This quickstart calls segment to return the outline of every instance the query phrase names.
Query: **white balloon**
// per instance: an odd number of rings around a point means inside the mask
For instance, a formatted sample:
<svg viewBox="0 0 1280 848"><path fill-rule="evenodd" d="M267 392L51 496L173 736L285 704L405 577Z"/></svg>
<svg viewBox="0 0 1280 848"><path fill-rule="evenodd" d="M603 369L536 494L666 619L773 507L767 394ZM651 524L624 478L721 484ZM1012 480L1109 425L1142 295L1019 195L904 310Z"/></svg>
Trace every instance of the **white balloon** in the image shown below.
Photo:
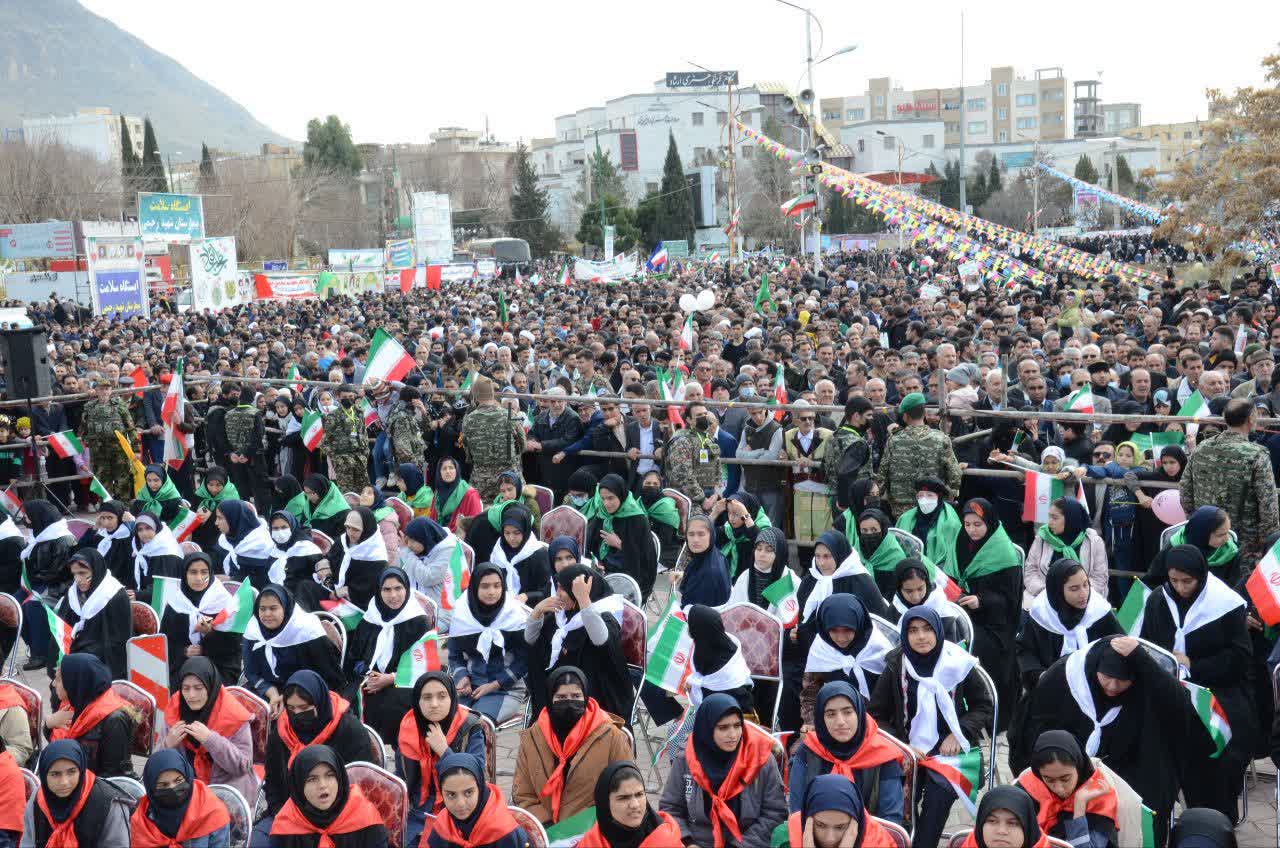
<svg viewBox="0 0 1280 848"><path fill-rule="evenodd" d="M697 308L702 311L709 310L715 305L715 292L709 289L706 289L699 293L696 300Z"/></svg>
<svg viewBox="0 0 1280 848"><path fill-rule="evenodd" d="M679 305L682 310L686 312L692 312L697 310L698 306L698 300L692 293L684 293L679 300Z"/></svg>

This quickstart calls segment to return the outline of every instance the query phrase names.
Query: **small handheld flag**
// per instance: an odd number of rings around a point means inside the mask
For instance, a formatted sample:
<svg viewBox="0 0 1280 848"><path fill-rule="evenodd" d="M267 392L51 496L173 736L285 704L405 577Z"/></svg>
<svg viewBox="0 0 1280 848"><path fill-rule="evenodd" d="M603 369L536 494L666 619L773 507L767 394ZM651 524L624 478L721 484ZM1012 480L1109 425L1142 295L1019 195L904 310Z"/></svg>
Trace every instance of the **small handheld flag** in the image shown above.
<svg viewBox="0 0 1280 848"><path fill-rule="evenodd" d="M60 459L69 459L82 453L84 449L83 445L74 431L67 431L53 434L48 437L49 444Z"/></svg>
<svg viewBox="0 0 1280 848"><path fill-rule="evenodd" d="M440 637L435 630L431 630L420 640L402 654L396 670L396 686L402 688L412 688L419 677L429 671L442 670Z"/></svg>
<svg viewBox="0 0 1280 848"><path fill-rule="evenodd" d="M920 760L919 765L932 771L941 776L953 790L970 815L975 815L978 795L982 782L982 763L981 750L976 747L955 756L931 756Z"/></svg>
<svg viewBox="0 0 1280 848"><path fill-rule="evenodd" d="M322 414L318 411L313 411L306 414L301 422L302 438L303 444L308 450L313 452L317 450L324 436L323 421Z"/></svg>

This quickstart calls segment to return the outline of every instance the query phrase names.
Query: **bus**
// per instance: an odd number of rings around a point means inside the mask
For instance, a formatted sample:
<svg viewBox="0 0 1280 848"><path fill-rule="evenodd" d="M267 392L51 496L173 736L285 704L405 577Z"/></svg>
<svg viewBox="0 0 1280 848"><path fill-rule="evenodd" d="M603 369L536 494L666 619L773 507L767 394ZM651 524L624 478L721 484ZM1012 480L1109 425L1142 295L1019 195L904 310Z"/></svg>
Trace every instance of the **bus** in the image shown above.
<svg viewBox="0 0 1280 848"><path fill-rule="evenodd" d="M493 258L501 265L508 264L527 264L531 262L531 252L526 240L514 238L474 239L467 248L477 258Z"/></svg>

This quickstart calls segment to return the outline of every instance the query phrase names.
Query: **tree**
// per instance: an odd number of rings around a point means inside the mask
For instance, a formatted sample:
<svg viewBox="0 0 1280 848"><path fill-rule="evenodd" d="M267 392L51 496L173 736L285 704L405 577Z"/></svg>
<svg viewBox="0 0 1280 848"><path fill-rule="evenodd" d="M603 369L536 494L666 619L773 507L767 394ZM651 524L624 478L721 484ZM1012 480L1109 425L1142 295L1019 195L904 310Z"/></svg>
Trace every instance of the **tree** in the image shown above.
<svg viewBox="0 0 1280 848"><path fill-rule="evenodd" d="M639 243L640 232L636 224L636 211L630 208L620 199L605 195L604 202L607 223L615 227L614 248L616 252L626 252ZM584 245L592 244L602 248L604 240L600 217L600 205L598 201L584 208L576 238ZM601 257L607 260L613 257Z"/></svg>
<svg viewBox="0 0 1280 848"><path fill-rule="evenodd" d="M122 210L137 200L133 195L123 196L119 193L122 175L115 167L99 160L92 154L39 138L34 138L24 144L0 144L0 220L9 223L36 223L52 220L118 219Z"/></svg>
<svg viewBox="0 0 1280 848"><path fill-rule="evenodd" d="M960 195L960 167L958 161L949 160L944 167L944 178L939 189L939 202L953 209L959 209Z"/></svg>
<svg viewBox="0 0 1280 848"><path fill-rule="evenodd" d="M691 248L694 243L695 222L692 190L684 169L673 134L669 132L669 144L665 162L656 230L660 240L686 240Z"/></svg>
<svg viewBox="0 0 1280 848"><path fill-rule="evenodd" d="M560 233L551 225L548 217L549 199L547 191L539 186L538 179L527 147L522 141L516 149L514 189L510 201L511 220L508 229L512 237L524 239L529 245L532 256L536 258L544 257L560 247Z"/></svg>
<svg viewBox="0 0 1280 848"><path fill-rule="evenodd" d="M921 195L927 199L940 203L940 197L942 182L942 175L937 169L935 164L931 161L927 167L924 173L930 177L934 178L932 182L922 184L921 189Z"/></svg>
<svg viewBox="0 0 1280 848"><path fill-rule="evenodd" d="M981 216L996 223L1016 229L1031 231L1035 197L1033 186L1034 177L1030 169L1026 169L1016 178L991 195L978 210ZM1041 178L1039 193L1039 221L1041 227L1052 226L1066 217L1071 208L1071 193L1068 185L1060 181Z"/></svg>
<svg viewBox="0 0 1280 848"><path fill-rule="evenodd" d="M304 165L313 170L329 170L339 174L354 176L362 170L362 159L352 140L350 128L335 115L329 115L323 123L318 119L311 119L307 125L307 138L303 148Z"/></svg>
<svg viewBox="0 0 1280 848"><path fill-rule="evenodd" d="M1097 184L1099 177L1098 173L1092 162L1087 155L1081 154L1074 171L1075 178L1091 184Z"/></svg>
<svg viewBox="0 0 1280 848"><path fill-rule="evenodd" d="M202 143L201 159L199 167L198 191L202 194L212 194L218 190L218 179L212 158L206 144Z"/></svg>
<svg viewBox="0 0 1280 848"><path fill-rule="evenodd" d="M590 183L576 195L576 200L585 207L593 202L598 206L598 199L601 194L619 199L624 204L630 200L625 180L616 166L612 163L610 154L598 148L589 155L584 177Z"/></svg>
<svg viewBox="0 0 1280 848"><path fill-rule="evenodd" d="M823 231L832 235L882 232L885 228L883 218L861 207L832 188L825 193Z"/></svg>
<svg viewBox="0 0 1280 848"><path fill-rule="evenodd" d="M780 211L781 205L796 194L795 182L788 165L760 148L756 148L751 159L751 167L740 174L739 197L744 198L742 218L743 234L763 243L781 244L793 236L794 232L788 225L788 219L783 218ZM763 131L766 136L776 139L781 137L782 130L777 120L770 115L765 121Z"/></svg>
<svg viewBox="0 0 1280 848"><path fill-rule="evenodd" d="M144 133L143 154L141 162L141 178L140 191L159 192L165 192L169 190L164 165L160 153L152 124L148 116L144 121Z"/></svg>
<svg viewBox="0 0 1280 848"><path fill-rule="evenodd" d="M992 156L988 173L987 184L988 196L996 193L1002 190L1003 186L1002 173L997 158Z"/></svg>
<svg viewBox="0 0 1280 848"><path fill-rule="evenodd" d="M660 214L660 196L658 192L651 192L637 204L636 210L635 221L641 239L648 249L654 248L661 239L658 232L657 225Z"/></svg>

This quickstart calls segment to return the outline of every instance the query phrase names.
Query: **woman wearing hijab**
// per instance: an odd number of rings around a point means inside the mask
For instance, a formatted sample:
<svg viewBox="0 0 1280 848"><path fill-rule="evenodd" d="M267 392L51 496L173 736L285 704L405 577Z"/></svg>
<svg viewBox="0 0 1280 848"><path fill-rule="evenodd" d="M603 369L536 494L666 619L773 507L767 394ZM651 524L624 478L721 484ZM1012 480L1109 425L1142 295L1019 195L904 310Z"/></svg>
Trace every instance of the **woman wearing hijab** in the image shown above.
<svg viewBox="0 0 1280 848"><path fill-rule="evenodd" d="M269 532L274 548L273 553L277 561L284 560L284 585L306 609L308 604L314 603L313 597L299 597L299 586L313 584L320 588L312 578L317 564L324 558L324 554L314 542L308 529L287 509L279 509L272 513L269 520Z"/></svg>
<svg viewBox="0 0 1280 848"><path fill-rule="evenodd" d="M401 493L401 498L412 508L414 517L425 517L429 516L434 505L435 498L434 493L430 486L426 485L424 475L417 465L412 463L403 463L398 466L397 473L397 486Z"/></svg>
<svg viewBox="0 0 1280 848"><path fill-rule="evenodd" d="M111 689L111 671L99 658L85 654L68 654L63 658L53 679L53 687L59 708L44 718L47 735L53 741L71 738L80 744L89 767L100 776L133 775L130 748L137 715L131 706Z"/></svg>
<svg viewBox="0 0 1280 848"><path fill-rule="evenodd" d="M222 502L230 500L240 500L240 494L234 483L230 482L226 470L214 464L204 474L203 482L195 493L195 507L198 514L204 515L205 521L191 533L191 540L205 550L211 550L217 543L219 534L212 515Z"/></svg>
<svg viewBox="0 0 1280 848"><path fill-rule="evenodd" d="M387 848L389 836L382 816L358 786L351 786L345 766L347 759L328 745L317 743L306 747L294 758L283 778L287 780L288 799L276 815L270 829L270 848Z"/></svg>
<svg viewBox="0 0 1280 848"><path fill-rule="evenodd" d="M389 504L383 491L372 486L365 486L359 497L359 504L368 508L372 512L386 549L388 562L393 563L398 562L399 538L399 519L393 507Z"/></svg>
<svg viewBox="0 0 1280 848"><path fill-rule="evenodd" d="M378 581L379 589L351 636L346 653L344 671L352 684L347 690L350 701L362 696L363 718L385 741L395 737L401 719L409 708L409 689L396 686L395 675L402 655L425 636L428 630L426 612L414 595L408 575L398 567L384 569Z"/></svg>
<svg viewBox="0 0 1280 848"><path fill-rule="evenodd" d="M129 809L132 804L126 795L95 774L81 746L73 740L60 740L52 743L41 752L37 769L40 787L26 803L22 831L22 845L34 848L89 848L93 846L130 846Z"/></svg>
<svg viewBox="0 0 1280 848"><path fill-rule="evenodd" d="M712 520L707 516L700 514L688 518L685 545L685 557L678 585L681 607L697 604L714 607L723 606L729 599L732 589L727 561L721 551L714 545L715 529Z"/></svg>
<svg viewBox="0 0 1280 848"><path fill-rule="evenodd" d="M157 463L145 466L143 486L137 490L133 513L140 516L143 512L151 514L166 524L176 516L181 508L181 494L169 476L165 465Z"/></svg>
<svg viewBox="0 0 1280 848"><path fill-rule="evenodd" d="M1028 767L1035 741L1047 730L1067 730L1080 742L1086 755L1102 759L1112 771L1129 784L1155 814L1155 833L1165 831L1178 791L1189 740L1205 735L1187 694L1176 678L1159 666L1134 638L1123 636L1104 637L1056 662L1048 669L1028 696L1026 709L1008 733L1010 769L1018 773Z"/></svg>
<svg viewBox="0 0 1280 848"><path fill-rule="evenodd" d="M853 684L864 698L869 698L885 666L886 656L893 646L875 626L857 596L838 593L829 597L820 605L816 618L817 637L812 643L807 657L800 698L802 732L813 727L816 695L823 685L832 680L845 680Z"/></svg>
<svg viewBox="0 0 1280 848"><path fill-rule="evenodd" d="M154 577L181 578L184 552L170 528L148 512L136 516L133 527L133 565L131 579L124 584L134 591L134 600L150 602Z"/></svg>
<svg viewBox="0 0 1280 848"><path fill-rule="evenodd" d="M633 577L640 589L643 600L651 594L657 571L657 553L653 544L648 516L640 502L627 488L623 478L615 474L608 474L600 481L593 500L588 507L590 517L586 539L587 550L605 573L623 573Z"/></svg>
<svg viewBox="0 0 1280 848"><path fill-rule="evenodd" d="M740 568L727 603L750 603L786 622L795 618L799 608L784 610L764 596L764 592L789 573L788 565L789 547L784 533L776 527L766 526L758 531L750 558L751 568ZM794 605L794 598L789 601Z"/></svg>
<svg viewBox="0 0 1280 848"><path fill-rule="evenodd" d="M525 678L528 672L528 647L523 637L529 611L507 590L503 570L495 564L479 564L472 572L466 593L455 606L449 630L449 664L457 687L466 706L489 717L497 725L516 714L522 705Z"/></svg>
<svg viewBox="0 0 1280 848"><path fill-rule="evenodd" d="M148 759L143 772L143 783L146 793L139 801L130 819L131 848L170 848L176 844L182 848L224 848L230 844L230 816L223 802L209 789L208 780L198 777L190 762L176 750L159 750Z"/></svg>
<svg viewBox="0 0 1280 848"><path fill-rule="evenodd" d="M546 592L550 579L551 571L546 544L537 538L533 527L531 514L522 506L517 505L502 511L500 536L490 552L489 561L503 570L508 591L524 605L535 606L548 596Z"/></svg>
<svg viewBox="0 0 1280 848"><path fill-rule="evenodd" d="M813 732L805 733L791 760L788 779L790 808L793 813L803 810L808 792L815 779L826 774L839 775L853 782L876 816L901 825L904 820L904 777L898 749L879 735L877 722L866 713L865 700L849 681L836 680L826 683L819 691L815 702Z"/></svg>
<svg viewBox="0 0 1280 848"><path fill-rule="evenodd" d="M273 481L273 492L272 505L275 510L284 510L288 512L301 524L306 525L305 520L310 513L310 502L297 478L289 474L282 474Z"/></svg>
<svg viewBox="0 0 1280 848"><path fill-rule="evenodd" d="M974 628L975 653L996 684L1000 703L1014 704L1017 692L1017 673L1015 643L1022 591L1022 575L1019 555L990 503L979 497L966 502L962 511L962 531L956 543L956 573L949 575L958 580L963 593L955 602L968 613ZM999 712L1000 730L1007 726L1009 709Z"/></svg>
<svg viewBox="0 0 1280 848"><path fill-rule="evenodd" d="M1184 809L1172 831L1170 842L1171 848L1237 848L1238 842L1232 823L1226 816L1216 810L1200 808Z"/></svg>
<svg viewBox="0 0 1280 848"><path fill-rule="evenodd" d="M187 659L173 677L175 690L161 714L162 718L157 727L158 749L176 749L191 764L196 776L205 783L233 785L246 798L258 796L259 783L253 768L252 714L231 694L225 690L223 677L207 657L196 656Z"/></svg>
<svg viewBox="0 0 1280 848"><path fill-rule="evenodd" d="M45 666L50 637L41 597L54 602L65 594L71 582L68 560L76 540L57 507L45 500L34 499L24 502L23 509L33 534L21 549L19 560L30 584L31 591L23 602L23 639L31 647L31 658L23 670L34 670Z"/></svg>
<svg viewBox="0 0 1280 848"><path fill-rule="evenodd" d="M479 514L483 508L479 493L462 478L461 467L456 459L449 457L444 457L437 462L432 482L436 494L430 510L429 517L455 534L459 532L459 520L464 518L469 519Z"/></svg>
<svg viewBox="0 0 1280 848"><path fill-rule="evenodd" d="M639 491L638 498L649 519L651 531L658 536L662 551L660 559L662 565L669 568L674 567L681 544L679 533L681 522L679 511L673 499L663 494L663 480L660 470L652 469L643 476Z"/></svg>
<svg viewBox="0 0 1280 848"><path fill-rule="evenodd" d="M330 689L318 674L308 669L293 673L284 689L284 708L269 727L265 757L264 788L266 795L268 817L275 815L288 799L288 774L292 763L307 746L324 745L333 748L345 763L369 759L370 740L359 718L349 702Z"/></svg>
<svg viewBox="0 0 1280 848"><path fill-rule="evenodd" d="M648 801L645 783L637 765L632 760L619 760L609 764L597 778L594 793L596 816L595 823L577 843L578 848L670 848L683 844L678 823L667 813L654 811Z"/></svg>
<svg viewBox="0 0 1280 848"><path fill-rule="evenodd" d="M339 688L346 683L339 664L339 651L316 616L296 605L291 595L282 586L270 585L261 591L254 603L254 618L248 624L244 633L243 666L246 685L271 705L273 716L279 713L283 699L284 684L297 670L306 669L316 670L330 687Z"/></svg>
<svg viewBox="0 0 1280 848"><path fill-rule="evenodd" d="M1048 848L1048 836L1039 827L1035 802L1022 788L1014 786L998 786L985 794L979 802L975 819L975 827L962 843L961 848Z"/></svg>
<svg viewBox="0 0 1280 848"><path fill-rule="evenodd" d="M871 508L860 514L855 525L845 528L846 538L862 561L863 565L872 575L884 599L892 598L895 586L895 567L907 555L894 535L888 531L893 525L888 515L879 509Z"/></svg>
<svg viewBox="0 0 1280 848"><path fill-rule="evenodd" d="M21 553L26 545L26 541L21 530L8 513L0 511L0 591L22 598L24 591L22 584L22 564ZM101 538L96 527L90 527L76 543L77 547L96 548Z"/></svg>
<svg viewBox="0 0 1280 848"><path fill-rule="evenodd" d="M78 548L93 549L103 556L109 573L125 586L132 579L133 566L132 539L132 515L126 521L126 506L120 501L109 500L100 504L94 527L87 530L78 543ZM0 557L4 556L3 547L0 547Z"/></svg>
<svg viewBox="0 0 1280 848"><path fill-rule="evenodd" d="M955 556L955 542L961 532L961 521L957 510L948 501L951 492L943 481L935 477L924 477L915 481L917 506L906 511L899 518L895 526L908 532L920 539L925 544L925 555L933 562L953 569Z"/></svg>
<svg viewBox="0 0 1280 848"><path fill-rule="evenodd" d="M1057 660L1105 636L1124 633L1108 603L1099 595L1083 565L1073 559L1059 559L1049 568L1045 581L1045 590L1036 596L1026 621L1016 639L1018 667L1023 689L1028 692L1035 687L1041 676Z"/></svg>
<svg viewBox="0 0 1280 848"><path fill-rule="evenodd" d="M1119 804L1117 791L1085 755L1076 739L1067 731L1055 730L1041 734L1032 750L1030 766L1018 776L1016 783L1036 801L1038 826L1047 834L1075 845L1091 848L1116 848L1119 825Z"/></svg>
<svg viewBox="0 0 1280 848"><path fill-rule="evenodd" d="M344 519L350 507L338 486L326 476L319 474L311 474L304 479L303 487L305 512L301 520L311 528L324 533L336 542L343 534Z"/></svg>
<svg viewBox="0 0 1280 848"><path fill-rule="evenodd" d="M699 604L687 608L688 633L692 641L691 669L686 681L686 693L692 707L696 708L709 694L722 693L733 697L748 720L757 721L752 679L738 640L727 634L719 611Z"/></svg>
<svg viewBox="0 0 1280 848"><path fill-rule="evenodd" d="M901 645L888 653L883 671L866 709L882 728L925 756L952 756L979 746L983 731L990 731L994 705L986 688L974 669L978 661L956 644L943 640L941 619L934 610L921 606L907 610L900 622ZM923 769L912 804L916 804L914 843L921 845L937 845L956 797L954 791L938 773Z"/></svg>
<svg viewBox="0 0 1280 848"><path fill-rule="evenodd" d="M726 559L731 579L736 578L745 564L750 561L757 535L760 530L772 525L755 495L744 492L738 492L715 504L711 514L717 528L716 542Z"/></svg>
<svg viewBox="0 0 1280 848"><path fill-rule="evenodd" d="M1108 596L1109 564L1105 542L1090 526L1090 518L1085 506L1073 497L1064 497L1053 501L1048 510L1049 521L1037 530L1023 565L1024 605L1030 605L1046 588L1046 577L1051 565L1062 559L1073 560L1083 565L1096 592L1105 600Z"/></svg>
<svg viewBox="0 0 1280 848"><path fill-rule="evenodd" d="M1150 563L1160 551L1160 538L1167 525L1157 517L1151 507L1153 498L1165 489L1142 484L1153 483L1179 483L1187 464L1187 454L1181 446L1173 445L1162 448L1153 470L1142 467L1133 469L1124 476L1127 484L1131 478L1139 484L1134 494L1138 502L1133 540L1133 563Z"/></svg>
<svg viewBox="0 0 1280 848"><path fill-rule="evenodd" d="M0 844L7 848L18 848L24 832L23 813L26 802L26 786L21 767L12 752L0 744Z"/></svg>
<svg viewBox="0 0 1280 848"><path fill-rule="evenodd" d="M671 815L678 825L685 843L714 848L765 848L770 845L772 831L787 818L784 789L778 767L772 755L772 740L763 730L745 723L741 709L730 695L719 693L708 696L697 708L691 732L683 749L674 756L658 809Z"/></svg>
<svg viewBox="0 0 1280 848"><path fill-rule="evenodd" d="M127 678L126 643L132 632L132 618L127 590L107 570L104 559L96 550L88 549L72 553L69 564L73 582L56 607L57 616L72 627L72 641L69 652L90 654L99 658L110 669L113 679Z"/></svg>
<svg viewBox="0 0 1280 848"><path fill-rule="evenodd" d="M437 767L439 760L453 753L469 753L484 762L486 751L482 721L478 715L459 703L452 679L445 671L430 671L420 676L413 686L410 707L400 720L397 733L397 763L408 788L410 803L409 815L404 844L410 846L423 829L426 817L438 815L443 805L443 799L439 790Z"/></svg>
<svg viewBox="0 0 1280 848"><path fill-rule="evenodd" d="M343 519L343 533L327 554L317 565L317 574L325 584L332 582L334 596L349 601L360 608L367 608L377 589L377 578L389 564L387 550L373 513L369 508L360 506L348 510Z"/></svg>
<svg viewBox="0 0 1280 848"><path fill-rule="evenodd" d="M285 575L268 524L262 520L249 504L240 500L224 500L215 510L215 522L220 534L216 550L221 572L238 581L249 581L255 590L260 590L270 583L282 582Z"/></svg>
<svg viewBox="0 0 1280 848"><path fill-rule="evenodd" d="M1188 806L1215 808L1234 820L1242 781L1259 731L1252 701L1252 644L1246 626L1245 600L1211 572L1203 553L1194 545L1179 545L1164 550L1152 565L1166 573L1165 585L1154 589L1145 604L1139 636L1172 652L1195 685L1210 689L1224 712L1231 729L1231 739L1220 753L1203 732L1185 750L1187 767L1181 785Z"/></svg>
<svg viewBox="0 0 1280 848"><path fill-rule="evenodd" d="M499 786L485 781L482 761L470 754L454 753L443 757L437 765L438 778L444 797L444 807L423 843L426 848L528 848L529 838L510 813Z"/></svg>
<svg viewBox="0 0 1280 848"><path fill-rule="evenodd" d="M1230 587L1237 587L1240 581L1239 554L1237 543L1231 538L1231 520L1227 511L1209 504L1197 508L1183 525L1173 532L1169 540L1169 547L1187 544L1196 547L1205 558L1210 572Z"/></svg>
<svg viewBox="0 0 1280 848"><path fill-rule="evenodd" d="M536 817L547 827L569 818L592 806L598 774L610 763L632 757L631 743L623 729L623 719L607 712L590 696L586 674L574 666L559 666L550 673L551 704L540 711L534 724L523 731L518 749L512 788L512 801Z"/></svg>
<svg viewBox="0 0 1280 848"><path fill-rule="evenodd" d="M866 812L859 786L843 776L827 774L814 779L803 805L789 816L787 823L787 844L804 848L896 848L898 840Z"/></svg>
<svg viewBox="0 0 1280 848"><path fill-rule="evenodd" d="M440 598L450 574L450 568L453 556L461 540L447 529L429 517L416 517L407 524L402 534L399 564L407 572L416 588L432 599ZM448 632L451 612L442 608L438 613L437 628L443 632Z"/></svg>
<svg viewBox="0 0 1280 848"><path fill-rule="evenodd" d="M907 557L899 562L894 571L894 593L890 600L888 619L896 624L910 607L924 605L934 610L942 619L944 630L944 639L959 643L955 612L948 599L947 592L948 585L958 590L953 581L927 558Z"/></svg>
<svg viewBox="0 0 1280 848"><path fill-rule="evenodd" d="M557 594L546 598L534 608L525 626L524 640L531 646L529 680L530 702L535 715L549 703L546 670L561 665L592 669L594 697L605 711L624 718L630 716L635 697L635 691L622 647L622 599L614 594L601 574L584 565L574 565L561 570L556 576Z"/></svg>
<svg viewBox="0 0 1280 848"><path fill-rule="evenodd" d="M801 611L801 624L792 630L790 638L797 643L806 657L817 630L816 613L822 602L833 594L842 593L856 596L869 613L884 616L887 611L887 606L877 586L843 534L833 529L820 535L815 543L813 562L809 570L801 580L797 596Z"/></svg>

